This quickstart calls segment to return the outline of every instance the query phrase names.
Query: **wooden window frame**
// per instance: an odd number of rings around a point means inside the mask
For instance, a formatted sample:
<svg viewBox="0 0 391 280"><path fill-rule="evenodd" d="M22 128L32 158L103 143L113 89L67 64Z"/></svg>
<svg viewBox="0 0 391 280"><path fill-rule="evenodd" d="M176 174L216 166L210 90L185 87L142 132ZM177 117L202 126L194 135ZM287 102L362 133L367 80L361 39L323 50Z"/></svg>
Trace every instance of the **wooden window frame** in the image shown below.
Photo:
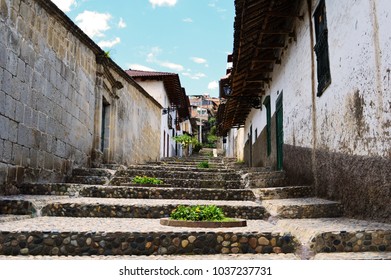
<svg viewBox="0 0 391 280"><path fill-rule="evenodd" d="M314 19L316 43L314 49L317 59L317 77L318 83L317 92L317 96L320 97L331 83L330 63L329 54L328 33L326 11L325 0L321 0L318 5L313 15Z"/></svg>

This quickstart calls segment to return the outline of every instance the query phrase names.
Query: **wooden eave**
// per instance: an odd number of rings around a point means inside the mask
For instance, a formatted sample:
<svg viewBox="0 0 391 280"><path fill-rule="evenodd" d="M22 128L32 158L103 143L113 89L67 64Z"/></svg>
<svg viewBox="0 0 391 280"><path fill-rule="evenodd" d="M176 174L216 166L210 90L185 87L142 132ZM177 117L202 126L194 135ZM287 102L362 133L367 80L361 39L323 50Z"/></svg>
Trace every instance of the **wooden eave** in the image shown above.
<svg viewBox="0 0 391 280"><path fill-rule="evenodd" d="M301 18L299 14L299 9L301 0L235 0L235 6L236 14L234 24L234 39L232 59L233 63L233 67L230 78L230 82L233 98L227 98L226 103L219 109L218 116L218 130L220 135L226 134L228 130L234 127L239 127L244 125L248 115L251 110L251 106L248 101L252 96L261 96L265 94L265 86L270 83L274 65L280 63L282 53L287 46L288 38L295 36L295 21Z"/></svg>

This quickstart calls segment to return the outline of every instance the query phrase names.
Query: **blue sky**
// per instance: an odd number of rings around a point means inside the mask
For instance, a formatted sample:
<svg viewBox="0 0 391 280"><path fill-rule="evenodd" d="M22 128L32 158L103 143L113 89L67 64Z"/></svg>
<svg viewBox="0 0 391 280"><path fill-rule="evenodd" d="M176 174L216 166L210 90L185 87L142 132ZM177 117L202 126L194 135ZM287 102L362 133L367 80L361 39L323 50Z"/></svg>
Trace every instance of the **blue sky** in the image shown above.
<svg viewBox="0 0 391 280"><path fill-rule="evenodd" d="M218 80L225 75L227 55L232 52L233 38L234 0L51 0L61 9L89 36L100 46L105 50L110 51L111 58L124 69L151 70L165 72L178 73L182 84L188 95L208 94L212 96L218 96Z"/></svg>

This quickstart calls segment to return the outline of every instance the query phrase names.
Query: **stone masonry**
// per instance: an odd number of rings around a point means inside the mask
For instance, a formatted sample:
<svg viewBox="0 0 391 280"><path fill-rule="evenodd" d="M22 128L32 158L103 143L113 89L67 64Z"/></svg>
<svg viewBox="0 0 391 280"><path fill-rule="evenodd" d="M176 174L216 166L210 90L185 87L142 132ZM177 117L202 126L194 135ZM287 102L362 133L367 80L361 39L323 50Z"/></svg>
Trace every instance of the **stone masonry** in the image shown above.
<svg viewBox="0 0 391 280"><path fill-rule="evenodd" d="M103 51L54 5L50 1L0 0L0 193L16 193L15 186L25 182L56 182L63 181L73 168L100 164L105 162L134 163L158 159L161 145L154 137L160 133L161 108L159 104L140 87L109 58L105 57ZM106 127L102 128L102 111L104 106L106 114L105 119Z"/></svg>

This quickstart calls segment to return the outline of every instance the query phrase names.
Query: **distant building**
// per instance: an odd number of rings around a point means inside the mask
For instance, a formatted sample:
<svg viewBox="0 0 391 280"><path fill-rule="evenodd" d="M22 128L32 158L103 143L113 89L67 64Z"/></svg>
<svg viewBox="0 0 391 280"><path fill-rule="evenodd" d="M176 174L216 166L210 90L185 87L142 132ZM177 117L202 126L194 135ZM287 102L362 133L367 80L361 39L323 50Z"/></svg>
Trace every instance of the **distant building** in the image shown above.
<svg viewBox="0 0 391 280"><path fill-rule="evenodd" d="M197 130L198 140L202 143L206 142L206 135L209 129L208 121L211 117L215 117L220 103L220 98L211 97L208 95L193 95L189 96L189 100L191 108L191 118L195 121L197 125L195 129Z"/></svg>
<svg viewBox="0 0 391 280"><path fill-rule="evenodd" d="M292 184L313 184L317 196L342 201L346 215L378 219L382 221L391 221L391 91L390 83L391 55L391 30L389 26L391 11L391 1L355 0L338 1L326 0L293 1L289 0L272 1L236 0L235 4L236 10L232 71L220 82L223 101L218 113L218 131L226 140L226 154L244 160L250 166L266 166L278 170L284 170Z"/></svg>
<svg viewBox="0 0 391 280"><path fill-rule="evenodd" d="M173 73L150 71L130 70L126 70L126 73L131 77L152 96L157 100L162 107L161 136L161 149L160 156L162 157L183 156L181 146L172 139L175 136L181 135L184 133L192 134L192 129L190 119L189 99L185 93L185 89L181 87L180 79L178 74Z"/></svg>

